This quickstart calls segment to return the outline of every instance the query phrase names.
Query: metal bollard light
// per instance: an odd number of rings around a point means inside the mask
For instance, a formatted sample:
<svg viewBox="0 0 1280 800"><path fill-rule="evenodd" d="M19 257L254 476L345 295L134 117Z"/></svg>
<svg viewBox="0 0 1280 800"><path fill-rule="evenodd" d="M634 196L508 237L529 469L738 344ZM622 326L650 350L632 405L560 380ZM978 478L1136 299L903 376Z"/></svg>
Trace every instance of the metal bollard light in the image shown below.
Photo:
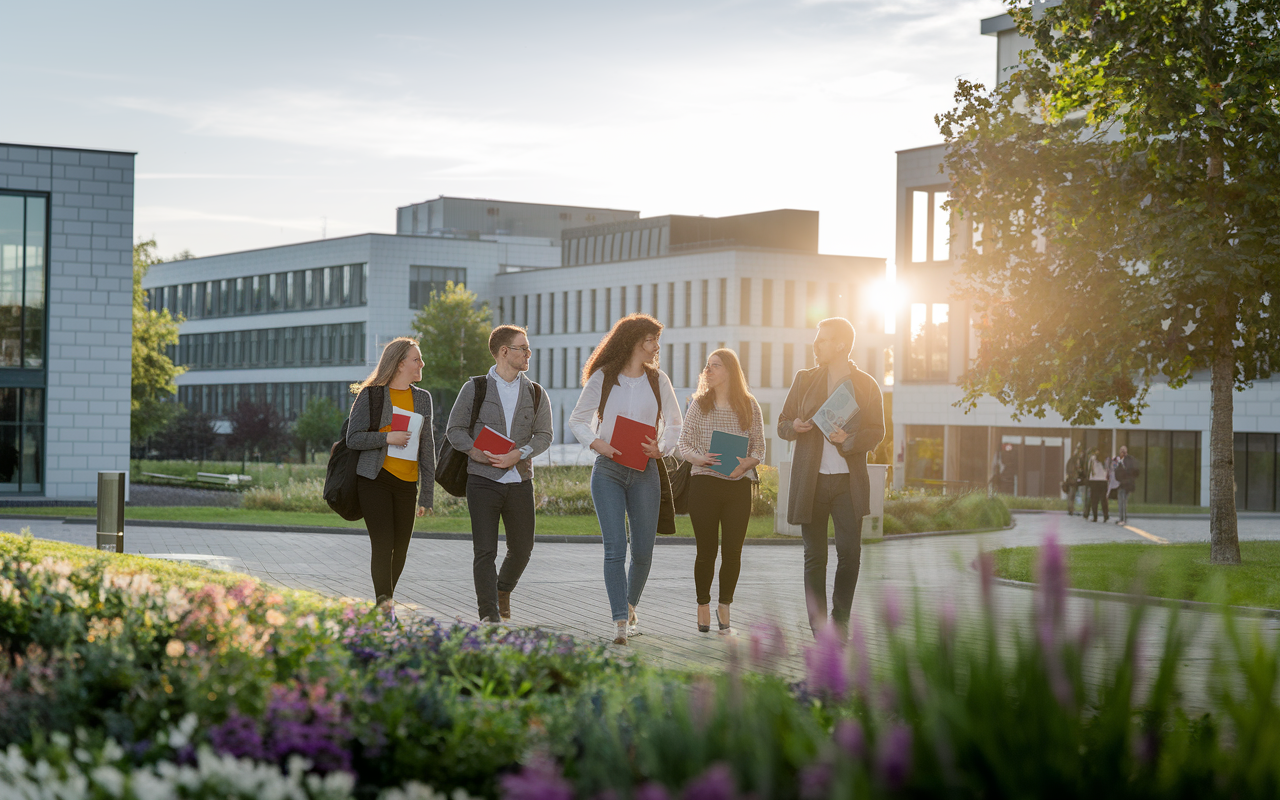
<svg viewBox="0 0 1280 800"><path fill-rule="evenodd" d="M97 491L97 525L96 546L98 550L120 553L124 553L124 529L126 474L122 472L99 472Z"/></svg>

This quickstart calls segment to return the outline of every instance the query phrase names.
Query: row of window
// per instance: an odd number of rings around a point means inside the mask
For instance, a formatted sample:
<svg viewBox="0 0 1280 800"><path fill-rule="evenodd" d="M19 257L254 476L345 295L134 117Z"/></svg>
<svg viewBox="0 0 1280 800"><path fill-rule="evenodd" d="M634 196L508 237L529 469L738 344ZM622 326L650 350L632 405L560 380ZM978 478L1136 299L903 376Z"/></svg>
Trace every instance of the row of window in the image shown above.
<svg viewBox="0 0 1280 800"><path fill-rule="evenodd" d="M647 257L654 257L667 253L669 242L670 228L665 225L657 225L637 230L632 230L566 239L562 244L562 265L572 266L629 260Z"/></svg>
<svg viewBox="0 0 1280 800"><path fill-rule="evenodd" d="M45 437L44 388L34 387L0 387L0 494L25 493L38 493L43 491L43 445Z"/></svg>
<svg viewBox="0 0 1280 800"><path fill-rule="evenodd" d="M273 404L286 420L294 420L312 399L320 398L327 399L346 413L354 397L350 394L348 382L299 382L291 383L225 384L217 385L189 385L179 387L177 399L189 412L204 413L219 417L226 417L242 402L264 403Z"/></svg>
<svg viewBox="0 0 1280 800"><path fill-rule="evenodd" d="M422 309L429 301L432 293L445 291L447 283L451 282L457 285L466 283L466 270L462 268L456 268L421 266L410 266L410 275L409 307L413 309Z"/></svg>
<svg viewBox="0 0 1280 800"><path fill-rule="evenodd" d="M853 284L762 279L758 310L753 302L753 279L741 278L733 288L727 278L690 281L644 284L500 297L498 303L499 322L524 326L533 335L607 331L616 319L631 313L649 313L669 327L702 327L731 325L730 300L737 300L736 324L762 327L813 328L820 319L840 315L854 322L858 318Z"/></svg>
<svg viewBox="0 0 1280 800"><path fill-rule="evenodd" d="M0 367L42 369L45 340L45 286L48 195L30 195L18 193L0 193Z"/></svg>
<svg viewBox="0 0 1280 800"><path fill-rule="evenodd" d="M175 364L195 370L362 365L366 363L364 322L181 335L178 344L169 348L169 354Z"/></svg>
<svg viewBox="0 0 1280 800"><path fill-rule="evenodd" d="M147 291L149 308L156 310L166 309L176 316L180 314L187 320L366 305L367 264L353 264L274 273L264 275L190 283L154 288Z"/></svg>

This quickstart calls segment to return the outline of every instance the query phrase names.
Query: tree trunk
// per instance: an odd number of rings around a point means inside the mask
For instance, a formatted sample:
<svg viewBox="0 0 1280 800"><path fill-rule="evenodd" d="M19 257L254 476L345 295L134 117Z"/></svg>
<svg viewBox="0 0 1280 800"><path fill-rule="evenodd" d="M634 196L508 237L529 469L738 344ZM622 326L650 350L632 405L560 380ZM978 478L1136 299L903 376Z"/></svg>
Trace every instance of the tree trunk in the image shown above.
<svg viewBox="0 0 1280 800"><path fill-rule="evenodd" d="M1238 538L1235 487L1233 417L1235 360L1231 340L1215 345L1211 382L1212 416L1210 439L1210 520L1211 545L1210 560L1212 564L1241 564L1241 558Z"/></svg>

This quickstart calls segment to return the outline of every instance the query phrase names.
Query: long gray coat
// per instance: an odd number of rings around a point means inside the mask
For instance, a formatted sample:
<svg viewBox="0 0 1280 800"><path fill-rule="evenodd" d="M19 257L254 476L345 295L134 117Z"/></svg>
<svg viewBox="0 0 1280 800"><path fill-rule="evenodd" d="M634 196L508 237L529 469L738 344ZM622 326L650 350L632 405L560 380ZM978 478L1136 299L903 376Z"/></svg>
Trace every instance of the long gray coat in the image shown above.
<svg viewBox="0 0 1280 800"><path fill-rule="evenodd" d="M350 412L346 442L349 448L360 452L356 470L358 475L372 480L377 478L387 454L387 434L376 429L391 425L393 413L389 387L367 387L357 395ZM411 386L415 413L423 415L424 423L419 438L419 496L417 505L430 509L433 505L435 462L435 450L432 420L432 402L430 393L416 386ZM370 426L370 391L383 391L382 419L377 426Z"/></svg>
<svg viewBox="0 0 1280 800"><path fill-rule="evenodd" d="M778 419L777 426L779 438L796 443L792 457L789 492L788 519L789 524L805 524L811 521L812 506L821 462L824 436L816 426L804 433L797 433L792 425L795 419L810 420L829 396L827 389L828 371L825 366L797 372ZM870 487L867 467L867 454L879 445L886 433L883 414L883 399L879 385L872 377L849 362L851 382L860 411L844 428L850 434L839 448L849 466L850 486L854 512L859 520L870 511Z"/></svg>
<svg viewBox="0 0 1280 800"><path fill-rule="evenodd" d="M523 481L533 478L532 459L549 449L554 432L549 398L544 390L536 412L533 406L533 382L521 372L517 406L513 415L512 431L508 433L499 391L492 376L487 376L488 385L474 430L468 430L474 395L474 383L470 380L462 387L450 413L446 436L457 452L467 454L471 451L476 437L485 425L513 440L515 450L530 444L532 451L529 458L518 460L516 467ZM495 481L500 479L506 471L468 457L468 472Z"/></svg>

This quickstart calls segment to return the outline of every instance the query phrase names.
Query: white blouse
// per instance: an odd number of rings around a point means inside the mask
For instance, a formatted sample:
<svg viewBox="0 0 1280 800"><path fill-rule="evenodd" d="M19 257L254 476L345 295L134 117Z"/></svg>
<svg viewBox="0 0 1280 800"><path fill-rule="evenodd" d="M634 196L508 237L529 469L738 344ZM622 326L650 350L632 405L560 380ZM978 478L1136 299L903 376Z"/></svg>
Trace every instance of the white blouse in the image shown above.
<svg viewBox="0 0 1280 800"><path fill-rule="evenodd" d="M612 387L605 409L603 421L596 417L603 386L603 370L598 370L588 378L569 420L570 428L577 439L587 447L598 438L608 442L611 438L617 417L622 416L646 424L654 425L657 418L658 405L647 375L634 378L619 374L619 385ZM660 450L665 454L674 453L682 428L682 415L673 387L667 375L659 370L658 375L659 392L662 398L662 425L659 431Z"/></svg>

